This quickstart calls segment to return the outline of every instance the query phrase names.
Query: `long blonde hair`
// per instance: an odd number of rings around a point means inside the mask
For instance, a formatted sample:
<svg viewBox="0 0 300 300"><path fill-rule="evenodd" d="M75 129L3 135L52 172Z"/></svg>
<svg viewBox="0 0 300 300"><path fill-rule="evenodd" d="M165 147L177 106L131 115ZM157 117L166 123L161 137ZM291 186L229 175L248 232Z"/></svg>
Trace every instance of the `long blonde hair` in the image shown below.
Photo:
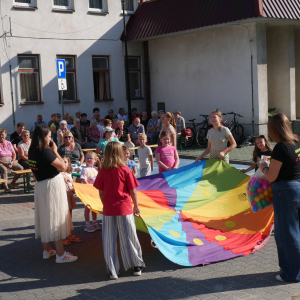
<svg viewBox="0 0 300 300"><path fill-rule="evenodd" d="M101 162L99 158L95 152L90 151L86 154L86 158L88 154L89 155L93 156L94 159L96 159L96 165L99 171L99 168L100 170L102 164L101 163Z"/></svg>
<svg viewBox="0 0 300 300"><path fill-rule="evenodd" d="M117 168L125 166L125 164L123 160L123 152L122 145L118 142L109 142L106 146L104 152L104 161L102 165L103 170L104 169L108 169Z"/></svg>
<svg viewBox="0 0 300 300"><path fill-rule="evenodd" d="M170 119L170 123L174 128L176 132L177 128L177 127L174 116L173 114L169 112L165 112L164 115L168 116L166 117Z"/></svg>
<svg viewBox="0 0 300 300"><path fill-rule="evenodd" d="M212 111L210 115L215 114L213 115L217 115L220 119L221 122L222 120L222 115L221 111L217 110L213 111ZM218 133L220 133L223 126L221 123L221 126L218 127Z"/></svg>

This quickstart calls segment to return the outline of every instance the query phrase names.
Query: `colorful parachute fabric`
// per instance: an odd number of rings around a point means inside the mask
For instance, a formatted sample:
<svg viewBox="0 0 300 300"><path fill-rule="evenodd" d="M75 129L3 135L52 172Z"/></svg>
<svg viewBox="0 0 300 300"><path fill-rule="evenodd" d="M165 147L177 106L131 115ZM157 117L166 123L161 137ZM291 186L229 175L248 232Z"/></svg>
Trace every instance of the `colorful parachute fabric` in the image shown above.
<svg viewBox="0 0 300 300"><path fill-rule="evenodd" d="M265 244L270 233L273 220L273 207L269 207L254 214L249 206L245 192L246 187L249 177L223 161L217 160L208 160L192 164L178 169L147 177L143 177L139 179L140 186L137 188L139 205L142 219L135 217L137 229L149 233L159 250L170 260L175 263L186 266L193 266L201 264L207 264L240 256L246 256ZM102 207L98 192L93 186L89 185L74 184L76 193L84 204L89 206L93 210L101 213Z"/></svg>

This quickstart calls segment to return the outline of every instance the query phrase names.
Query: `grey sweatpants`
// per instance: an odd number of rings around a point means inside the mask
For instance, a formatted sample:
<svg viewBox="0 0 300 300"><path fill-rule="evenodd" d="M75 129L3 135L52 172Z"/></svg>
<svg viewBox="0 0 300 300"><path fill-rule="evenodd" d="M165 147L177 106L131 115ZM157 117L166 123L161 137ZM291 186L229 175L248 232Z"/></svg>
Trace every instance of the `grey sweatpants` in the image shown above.
<svg viewBox="0 0 300 300"><path fill-rule="evenodd" d="M106 263L108 273L109 272L114 276L118 275L120 268L119 260L117 250L117 236L119 233L120 246L121 254L125 270L135 266L144 267L145 265L142 256L142 252L140 244L137 236L135 223L133 214L129 215L121 216L103 216L102 223L102 237L104 256Z"/></svg>

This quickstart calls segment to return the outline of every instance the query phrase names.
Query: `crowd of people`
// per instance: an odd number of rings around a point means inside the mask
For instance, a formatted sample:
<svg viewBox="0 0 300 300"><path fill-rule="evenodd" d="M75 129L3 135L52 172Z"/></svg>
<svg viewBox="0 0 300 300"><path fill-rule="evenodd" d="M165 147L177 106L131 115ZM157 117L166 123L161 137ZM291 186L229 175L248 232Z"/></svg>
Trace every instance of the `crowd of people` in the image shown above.
<svg viewBox="0 0 300 300"><path fill-rule="evenodd" d="M99 191L99 198L103 205L102 238L105 262L111 279L118 278L120 267L117 251L117 236L119 235L122 256L125 269L133 268L133 275L140 275L145 264L142 257L142 251L137 237L133 214L140 214L136 190L137 185L137 164L132 158L133 153L131 147L138 145L137 153L139 158L140 176L149 176L154 167L153 153L150 144L160 142L155 151L155 158L160 172L177 169L179 165L179 157L176 147L178 134L185 129L185 121L180 112L152 112L149 119L145 110L139 115L134 107L132 111L132 125L129 124L124 108L119 108L119 115L110 109L107 116L101 118L99 109L95 108L89 121L86 113L76 112L74 117L65 112L63 121L60 114L53 114L47 126L41 115L37 115L32 140L23 123L17 123L17 129L10 137L10 142L6 140L7 134L5 129L0 129L0 164L1 178L6 179L8 170L31 169L36 179L34 198L35 204L35 218L36 238L41 238L44 247L43 258L47 259L56 254L56 263L73 262L79 258L64 250L64 246L82 240L74 235L72 221L72 209L76 207L72 182L73 164L86 165L82 169L78 182L85 184L93 184ZM275 235L281 272L275 279L282 281L300 281L300 146L299 137L293 134L290 123L286 116L280 113L270 118L268 125L269 135L276 144L272 151L267 138L263 135L256 137L253 155L253 165L240 171L246 173L253 169L260 169L272 184L275 221ZM208 155L210 159L219 159L229 162L229 154L237 145L229 129L222 125L222 113L217 110L211 113L210 120L213 127L207 133L207 149L194 161L198 162ZM90 210L86 206L84 214L86 224L84 230L89 233L100 230L96 214L92 212L92 221L90 221ZM5 193L17 187L16 182L19 176L14 176L10 185L4 184ZM263 155L272 157L270 166L260 159ZM90 150L84 156L83 149L95 148L95 152ZM50 241L55 243L56 250L51 249Z"/></svg>

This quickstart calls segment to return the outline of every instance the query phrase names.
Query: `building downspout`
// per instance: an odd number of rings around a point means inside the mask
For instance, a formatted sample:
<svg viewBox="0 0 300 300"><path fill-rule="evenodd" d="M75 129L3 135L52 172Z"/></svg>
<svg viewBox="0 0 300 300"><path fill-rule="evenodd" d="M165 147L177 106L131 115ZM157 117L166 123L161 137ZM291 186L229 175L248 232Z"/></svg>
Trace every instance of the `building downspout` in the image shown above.
<svg viewBox="0 0 300 300"><path fill-rule="evenodd" d="M145 83L145 91L146 105L146 109L149 115L150 115L151 111L151 99L150 80L150 75L149 58L149 54L148 41L144 41L143 43L144 53L144 65Z"/></svg>

